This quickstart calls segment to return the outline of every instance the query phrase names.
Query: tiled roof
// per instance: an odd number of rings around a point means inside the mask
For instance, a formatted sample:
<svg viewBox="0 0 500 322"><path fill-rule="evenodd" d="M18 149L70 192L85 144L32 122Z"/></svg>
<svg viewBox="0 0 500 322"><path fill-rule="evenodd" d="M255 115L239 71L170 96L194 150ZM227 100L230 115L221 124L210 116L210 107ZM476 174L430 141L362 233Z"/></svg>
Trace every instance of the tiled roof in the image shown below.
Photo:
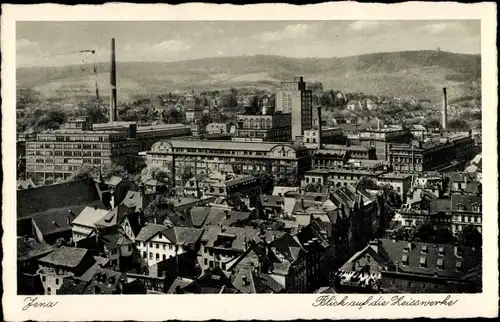
<svg viewBox="0 0 500 322"><path fill-rule="evenodd" d="M245 242L249 242L254 239L257 242L262 241L261 232L257 229L245 227L230 227L224 228L224 231L222 231L221 227L215 226L211 226L206 228L202 236L202 241L207 242L207 247L214 247L214 242L216 245L216 242L220 233L223 233L227 235L233 235L234 238L230 246L230 249L243 252L246 249ZM271 242L275 238L279 238L285 234L284 232L267 230L263 233L267 242Z"/></svg>
<svg viewBox="0 0 500 322"><path fill-rule="evenodd" d="M167 294L176 294L178 287L179 289L182 294L182 289L193 282L193 280L188 278L181 277L177 277L173 282L169 288L167 292Z"/></svg>
<svg viewBox="0 0 500 322"><path fill-rule="evenodd" d="M458 205L460 204L464 206L465 211L473 211L473 205L477 205L481 207L482 203L482 198L481 196L473 195L468 195L455 194L451 195L451 209L454 211L459 210Z"/></svg>
<svg viewBox="0 0 500 322"><path fill-rule="evenodd" d="M121 222L127 214L128 213L128 209L125 205L121 204L111 210L106 212L106 214L97 221L96 221L95 225L101 227L112 227L120 224Z"/></svg>
<svg viewBox="0 0 500 322"><path fill-rule="evenodd" d="M216 208L211 208L210 212L206 219L205 226L210 226L221 225L230 226L236 223L248 220L252 214L249 212L240 212L222 209Z"/></svg>
<svg viewBox="0 0 500 322"><path fill-rule="evenodd" d="M53 247L45 243L40 243L33 239L28 239L21 237L17 237L17 261L21 261L45 255L53 250Z"/></svg>
<svg viewBox="0 0 500 322"><path fill-rule="evenodd" d="M77 267L88 253L87 249L72 247L62 246L57 248L51 253L39 259L40 262L45 263L66 267L73 268Z"/></svg>
<svg viewBox="0 0 500 322"><path fill-rule="evenodd" d="M189 227L172 227L162 231L163 234L170 240L177 245L186 245L195 244L200 238L203 232L202 229L193 228Z"/></svg>
<svg viewBox="0 0 500 322"><path fill-rule="evenodd" d="M83 293L84 294L119 294L118 286L123 273L107 269L99 268L94 271L93 279L87 285Z"/></svg>
<svg viewBox="0 0 500 322"><path fill-rule="evenodd" d="M168 228L164 225L162 225L149 223L144 226L136 237L137 242L138 241L147 241L158 233Z"/></svg>
<svg viewBox="0 0 500 322"><path fill-rule="evenodd" d="M30 189L20 190L17 193L17 213L18 219L26 217L36 213L43 212L52 209L61 208L76 205L87 205L101 200L99 194L92 178L88 178L80 180L45 186Z"/></svg>
<svg viewBox="0 0 500 322"><path fill-rule="evenodd" d="M71 222L74 218L72 214L67 211L69 210L65 209L54 209L50 211L38 214L32 217L32 220L38 228L44 237L45 236L65 231L69 231L72 229Z"/></svg>
<svg viewBox="0 0 500 322"><path fill-rule="evenodd" d="M416 242L410 243L406 241L395 241L387 239L381 239L378 253L395 265L398 261L398 269L402 272L427 275L431 276L435 274L441 277L452 278L458 278L463 275L470 269L475 267L481 263L481 249L474 250L469 247L462 247L457 249L462 251L461 257L456 255L455 246L449 245L424 243ZM403 265L403 256L406 256L407 261L407 265ZM423 258L425 259L425 265L423 268L420 264ZM438 266L438 260L442 265L441 269ZM407 246L411 244L412 246L411 251ZM457 272L457 265L461 267ZM426 252L422 249L426 247Z"/></svg>
<svg viewBox="0 0 500 322"><path fill-rule="evenodd" d="M90 207L86 206L72 222L73 225L81 225L87 227L91 227L95 228L97 222L99 221L109 213L109 211L107 210L100 209L96 207Z"/></svg>
<svg viewBox="0 0 500 322"><path fill-rule="evenodd" d="M207 218L207 217L211 211L211 207L193 207L190 211L191 220L194 227L195 227L199 228L203 226Z"/></svg>

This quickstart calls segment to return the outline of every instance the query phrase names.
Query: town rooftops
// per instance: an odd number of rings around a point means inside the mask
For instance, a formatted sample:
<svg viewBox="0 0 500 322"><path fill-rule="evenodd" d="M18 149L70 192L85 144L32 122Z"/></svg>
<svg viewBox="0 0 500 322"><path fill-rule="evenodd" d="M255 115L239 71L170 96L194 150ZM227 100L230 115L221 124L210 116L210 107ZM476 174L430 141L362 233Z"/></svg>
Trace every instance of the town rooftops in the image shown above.
<svg viewBox="0 0 500 322"><path fill-rule="evenodd" d="M95 228L96 224L96 222L100 221L103 217L107 215L109 212L108 210L100 209L96 207L90 207L86 206L80 213L72 222L72 225L78 225L82 226Z"/></svg>
<svg viewBox="0 0 500 322"><path fill-rule="evenodd" d="M206 243L206 247L213 247L217 245L216 241L217 241L219 234L223 234L235 236L228 248L229 249L242 252L246 250L246 246L245 243L253 240L257 242L262 241L263 236L266 242L270 242L284 235L284 232L267 230L263 234L257 229L246 227L229 227L211 226L206 228L201 240Z"/></svg>
<svg viewBox="0 0 500 322"><path fill-rule="evenodd" d="M474 207L478 207L478 210L481 211L482 203L482 197L477 195L470 195L452 194L451 197L451 208L453 211L462 210L462 211L475 212Z"/></svg>
<svg viewBox="0 0 500 322"><path fill-rule="evenodd" d="M386 258L395 265L392 270L396 270L396 265L399 272L451 278L457 278L461 276L466 272L481 263L481 251L466 247L449 245L414 242L402 241L395 241L388 239L381 239L378 248L382 247L383 251L379 250L378 254L386 254Z"/></svg>
<svg viewBox="0 0 500 322"><path fill-rule="evenodd" d="M86 205L93 204L100 201L100 197L94 181L91 177L85 179L28 189L17 191L17 215L18 219L24 218L34 214L52 209L61 208L77 205Z"/></svg>
<svg viewBox="0 0 500 322"><path fill-rule="evenodd" d="M40 262L47 264L49 264L71 268L77 267L82 261L89 251L87 249L72 247L62 246L57 248L56 248L49 254L39 259Z"/></svg>
<svg viewBox="0 0 500 322"><path fill-rule="evenodd" d="M170 228L163 225L153 224L149 223L142 228L140 232L136 238L137 241L142 241L144 242L149 240L161 233L164 236L173 243L177 245L187 245L196 243L200 238L204 230L195 228L187 227L172 227Z"/></svg>
<svg viewBox="0 0 500 322"><path fill-rule="evenodd" d="M17 237L17 260L20 261L26 260L45 255L53 250L53 247L48 244L44 243L40 243L33 239L26 238L22 237Z"/></svg>
<svg viewBox="0 0 500 322"><path fill-rule="evenodd" d="M32 179L30 177L29 179L23 180L17 180L16 185L17 183L17 188L18 190L35 188L37 187L34 183Z"/></svg>

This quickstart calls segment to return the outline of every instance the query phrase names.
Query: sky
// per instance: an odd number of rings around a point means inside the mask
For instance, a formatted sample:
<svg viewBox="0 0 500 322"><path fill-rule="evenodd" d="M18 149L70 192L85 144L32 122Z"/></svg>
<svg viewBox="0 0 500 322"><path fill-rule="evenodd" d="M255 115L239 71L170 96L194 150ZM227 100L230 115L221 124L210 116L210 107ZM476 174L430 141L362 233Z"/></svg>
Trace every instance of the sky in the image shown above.
<svg viewBox="0 0 500 322"><path fill-rule="evenodd" d="M341 57L378 52L436 49L458 53L480 54L480 20L418 20L408 21L380 20L338 21L169 21L155 22L151 21L61 22L16 22L16 67L43 66L62 66L76 64L109 61L110 53L110 38L116 38L117 62L163 61L168 62L219 56L272 55L307 58L316 57ZM74 54L75 50L96 50L95 54Z"/></svg>

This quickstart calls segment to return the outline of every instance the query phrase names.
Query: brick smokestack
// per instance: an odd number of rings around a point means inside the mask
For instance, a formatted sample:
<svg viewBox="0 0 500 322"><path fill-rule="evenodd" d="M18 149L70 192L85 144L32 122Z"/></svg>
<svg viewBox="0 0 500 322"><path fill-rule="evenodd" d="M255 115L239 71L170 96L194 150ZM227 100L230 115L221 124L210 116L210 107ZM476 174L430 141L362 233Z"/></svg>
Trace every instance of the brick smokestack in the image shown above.
<svg viewBox="0 0 500 322"><path fill-rule="evenodd" d="M115 45L115 40L113 37L111 40L111 60L110 83L111 87L110 106L110 122L118 121L117 120L117 99L116 76L116 68Z"/></svg>
<svg viewBox="0 0 500 322"><path fill-rule="evenodd" d="M322 119L321 112L321 108L318 104L317 109L318 129L318 148L321 149L322 145Z"/></svg>
<svg viewBox="0 0 500 322"><path fill-rule="evenodd" d="M443 97L442 116L442 128L445 129L447 128L448 117L447 110L447 94L446 87L444 87L443 90Z"/></svg>

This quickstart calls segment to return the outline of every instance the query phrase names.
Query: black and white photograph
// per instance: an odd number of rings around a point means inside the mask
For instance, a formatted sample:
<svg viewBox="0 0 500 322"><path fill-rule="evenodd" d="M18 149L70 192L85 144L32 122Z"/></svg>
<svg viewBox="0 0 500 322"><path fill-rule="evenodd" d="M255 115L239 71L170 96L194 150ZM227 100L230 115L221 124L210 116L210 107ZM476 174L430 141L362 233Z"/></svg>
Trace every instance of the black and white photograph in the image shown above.
<svg viewBox="0 0 500 322"><path fill-rule="evenodd" d="M7 170L16 175L15 214L16 249L15 289L28 309L35 310L38 300L57 301L60 295L117 295L314 294L318 303L358 293L375 298L391 293L386 301L404 302L413 295L445 294L479 294L483 292L483 234L483 180L497 174L483 171L483 94L482 19L437 19L231 20L230 15L224 20L141 21L137 20L15 21L15 107L15 168Z"/></svg>

